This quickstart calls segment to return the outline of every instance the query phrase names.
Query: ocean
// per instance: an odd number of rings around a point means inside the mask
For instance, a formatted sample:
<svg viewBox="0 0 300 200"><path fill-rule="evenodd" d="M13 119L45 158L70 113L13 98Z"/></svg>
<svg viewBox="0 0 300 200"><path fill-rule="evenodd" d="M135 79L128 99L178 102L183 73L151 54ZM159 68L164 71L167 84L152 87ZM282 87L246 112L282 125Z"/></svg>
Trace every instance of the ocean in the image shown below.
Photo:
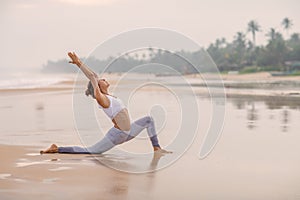
<svg viewBox="0 0 300 200"><path fill-rule="evenodd" d="M42 88L53 85L68 81L72 81L73 80L75 75L73 74L49 74L41 73L37 71L33 72L32 71L28 72L7 72L1 73L0 78L0 90L7 89L33 89Z"/></svg>

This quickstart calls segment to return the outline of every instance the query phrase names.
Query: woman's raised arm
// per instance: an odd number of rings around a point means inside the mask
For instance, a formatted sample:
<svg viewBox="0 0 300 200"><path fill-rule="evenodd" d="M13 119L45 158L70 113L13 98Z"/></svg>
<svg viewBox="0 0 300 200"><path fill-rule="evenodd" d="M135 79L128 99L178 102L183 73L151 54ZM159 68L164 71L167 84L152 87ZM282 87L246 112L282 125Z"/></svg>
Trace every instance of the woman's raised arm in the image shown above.
<svg viewBox="0 0 300 200"><path fill-rule="evenodd" d="M109 101L107 97L103 94L101 92L98 83L98 75L94 72L86 65L83 63L75 53L76 52L68 52L68 56L73 60L68 62L77 65L86 76L91 82L93 86L94 90L94 94L97 101L101 106L105 108L109 107L110 102Z"/></svg>
<svg viewBox="0 0 300 200"><path fill-rule="evenodd" d="M68 62L76 65L77 65L86 76L90 81L93 77L94 77L98 78L97 74L91 70L88 66L83 63L82 62L79 58L75 53L76 52L68 52L68 56L73 60Z"/></svg>

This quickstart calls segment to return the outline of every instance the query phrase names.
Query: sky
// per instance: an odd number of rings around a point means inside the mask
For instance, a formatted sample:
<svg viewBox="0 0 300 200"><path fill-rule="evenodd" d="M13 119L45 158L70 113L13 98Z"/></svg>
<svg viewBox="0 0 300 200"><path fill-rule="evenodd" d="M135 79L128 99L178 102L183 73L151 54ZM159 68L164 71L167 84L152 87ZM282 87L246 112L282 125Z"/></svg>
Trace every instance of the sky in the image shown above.
<svg viewBox="0 0 300 200"><path fill-rule="evenodd" d="M38 69L49 60L65 59L68 51L74 51L84 58L101 43L117 34L134 29L146 27L157 27L176 31L192 39L201 46L206 47L218 38L224 37L231 42L237 31L246 32L249 20L256 20L261 26L263 31L257 34L257 44L264 44L266 40L266 34L272 26L285 34L281 26L281 22L286 16L293 21L293 26L289 33L300 32L300 13L298 9L300 5L298 0L254 0L248 1L232 0L109 0L0 0L0 23L1 29L0 36L0 67L1 71L13 69L25 70L34 68ZM251 39L251 35L247 33L247 38Z"/></svg>

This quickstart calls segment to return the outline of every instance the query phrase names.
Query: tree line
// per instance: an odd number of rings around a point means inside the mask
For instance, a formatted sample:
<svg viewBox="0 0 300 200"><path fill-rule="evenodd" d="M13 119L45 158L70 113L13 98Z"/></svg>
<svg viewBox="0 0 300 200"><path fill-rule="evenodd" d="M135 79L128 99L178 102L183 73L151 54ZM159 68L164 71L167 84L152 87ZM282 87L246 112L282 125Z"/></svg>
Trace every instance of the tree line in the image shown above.
<svg viewBox="0 0 300 200"><path fill-rule="evenodd" d="M242 32L237 32L232 42L227 42L225 38L218 39L208 47L207 51L208 51L221 71L227 71L231 70L246 71L283 71L296 69L300 67L300 40L299 33L288 34L293 25L292 21L288 18L284 18L281 23L282 26L286 32L288 39L284 39L283 34L274 28L270 28L265 34L267 38L267 45L256 46L256 33L262 32L261 26L259 25L257 21L251 20L248 24L246 33ZM252 34L252 40L246 40L246 34L248 33Z"/></svg>
<svg viewBox="0 0 300 200"><path fill-rule="evenodd" d="M101 60L91 57L82 60L93 69L99 72L127 72L137 66L147 64L149 68L145 68L140 72L161 73L171 73L162 66L168 66L180 73L187 74L196 73L197 71L194 66L200 67L202 73L211 71L211 62L207 55L209 54L221 72L234 71L238 71L242 73L261 71L288 71L300 69L300 38L299 33L294 33L290 35L289 32L293 25L293 21L288 18L284 18L281 23L282 26L286 32L287 39L284 39L283 34L274 28L270 28L265 34L267 41L267 45L256 45L256 34L263 31L261 27L257 21L251 20L247 25L246 32L238 31L234 37L233 41L229 42L224 38L216 39L216 41L210 44L207 49L203 49L193 52L184 51L176 52L171 52L160 49L149 47L143 50L127 53L116 58L111 57ZM78 70L69 66L67 59L63 59L56 61L48 61L42 68L42 72L75 72ZM246 39L246 34L251 34L252 40ZM151 63L161 63L161 66L154 65L151 69Z"/></svg>

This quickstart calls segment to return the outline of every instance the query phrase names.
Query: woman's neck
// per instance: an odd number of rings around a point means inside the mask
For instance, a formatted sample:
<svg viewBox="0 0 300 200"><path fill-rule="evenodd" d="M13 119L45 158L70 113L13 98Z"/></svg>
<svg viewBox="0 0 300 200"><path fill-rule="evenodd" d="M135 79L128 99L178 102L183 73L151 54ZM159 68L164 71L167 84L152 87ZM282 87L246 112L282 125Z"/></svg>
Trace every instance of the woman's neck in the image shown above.
<svg viewBox="0 0 300 200"><path fill-rule="evenodd" d="M107 90L105 91L104 91L100 89L100 91L102 94L109 95Z"/></svg>

